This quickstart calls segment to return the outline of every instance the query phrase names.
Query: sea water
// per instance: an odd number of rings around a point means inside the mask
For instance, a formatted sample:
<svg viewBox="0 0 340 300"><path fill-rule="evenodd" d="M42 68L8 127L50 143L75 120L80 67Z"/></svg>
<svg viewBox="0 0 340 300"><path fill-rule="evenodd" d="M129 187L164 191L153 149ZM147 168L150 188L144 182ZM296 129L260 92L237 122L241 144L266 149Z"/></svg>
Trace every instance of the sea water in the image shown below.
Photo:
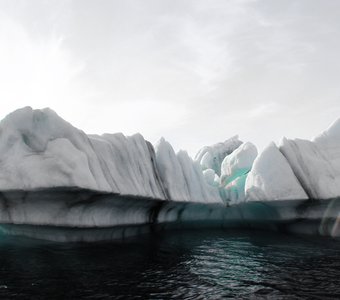
<svg viewBox="0 0 340 300"><path fill-rule="evenodd" d="M230 298L235 299L328 299L340 297L340 241L332 238L290 235L276 232L235 230L169 230L136 237L124 241L83 243L62 243L38 240L21 237L1 236L0 243L0 299L18 298L23 299L212 299Z"/></svg>

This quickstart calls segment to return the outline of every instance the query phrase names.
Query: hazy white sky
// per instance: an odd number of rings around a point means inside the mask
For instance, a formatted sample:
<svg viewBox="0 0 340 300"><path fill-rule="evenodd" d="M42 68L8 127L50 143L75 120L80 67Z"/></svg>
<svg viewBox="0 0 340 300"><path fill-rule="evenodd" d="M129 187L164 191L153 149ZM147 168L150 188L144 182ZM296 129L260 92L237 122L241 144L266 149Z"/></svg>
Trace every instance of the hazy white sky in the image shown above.
<svg viewBox="0 0 340 300"><path fill-rule="evenodd" d="M238 133L243 141L249 140L262 147L272 140L277 141L283 136L309 138L319 133L340 115L340 0L159 0L44 0L0 0L0 119L16 108L29 105L35 108L50 107L71 123L89 133L120 132L127 134L140 132L154 144L162 135L177 149L186 149L193 155L201 146L225 140Z"/></svg>

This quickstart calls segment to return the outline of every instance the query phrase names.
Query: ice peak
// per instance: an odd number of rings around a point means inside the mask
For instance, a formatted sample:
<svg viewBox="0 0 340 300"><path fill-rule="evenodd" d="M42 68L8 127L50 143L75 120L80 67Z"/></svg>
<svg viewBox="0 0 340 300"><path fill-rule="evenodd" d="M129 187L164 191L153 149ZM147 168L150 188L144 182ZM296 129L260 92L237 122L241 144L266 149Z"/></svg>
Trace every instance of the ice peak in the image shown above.
<svg viewBox="0 0 340 300"><path fill-rule="evenodd" d="M327 143L332 143L332 144L336 143L340 143L340 118L339 118L333 122L324 132L317 136L313 139L315 142L320 144Z"/></svg>

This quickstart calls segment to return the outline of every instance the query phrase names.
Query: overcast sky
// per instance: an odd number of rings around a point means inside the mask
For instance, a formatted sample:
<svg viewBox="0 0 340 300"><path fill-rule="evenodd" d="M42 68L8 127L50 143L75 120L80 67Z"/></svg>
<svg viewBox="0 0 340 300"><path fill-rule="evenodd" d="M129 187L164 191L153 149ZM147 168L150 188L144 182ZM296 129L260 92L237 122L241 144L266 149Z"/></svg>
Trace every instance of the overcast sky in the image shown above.
<svg viewBox="0 0 340 300"><path fill-rule="evenodd" d="M45 0L0 0L0 119L16 108L29 105L35 108L50 107L66 120L88 133L121 132L129 135L139 131L154 144L162 135L171 142L176 150L185 149L192 155L202 146L222 141L238 133L243 141L250 140L261 148L272 140L277 141L283 136L291 137L310 138L327 128L332 121L340 116L340 0L221 0L153 0L76 0Z"/></svg>

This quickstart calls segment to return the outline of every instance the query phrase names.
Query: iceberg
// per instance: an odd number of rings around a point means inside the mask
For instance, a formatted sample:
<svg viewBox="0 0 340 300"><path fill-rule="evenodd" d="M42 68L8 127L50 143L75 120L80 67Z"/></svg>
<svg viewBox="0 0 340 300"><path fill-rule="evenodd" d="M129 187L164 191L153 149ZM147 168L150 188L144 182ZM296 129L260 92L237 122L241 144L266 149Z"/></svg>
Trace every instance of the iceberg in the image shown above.
<svg viewBox="0 0 340 300"><path fill-rule="evenodd" d="M35 110L27 106L10 114L0 122L0 231L11 234L19 234L63 241L93 240L130 237L136 234L169 228L200 227L256 227L305 233L340 236L340 200L340 119L312 141L283 138L279 146L271 143L259 153L255 145L250 142L241 142L236 135L224 142L202 148L193 159L183 150L176 153L170 144L162 137L154 146L139 134L125 136L121 133L97 135L88 135L64 120L50 109Z"/></svg>

